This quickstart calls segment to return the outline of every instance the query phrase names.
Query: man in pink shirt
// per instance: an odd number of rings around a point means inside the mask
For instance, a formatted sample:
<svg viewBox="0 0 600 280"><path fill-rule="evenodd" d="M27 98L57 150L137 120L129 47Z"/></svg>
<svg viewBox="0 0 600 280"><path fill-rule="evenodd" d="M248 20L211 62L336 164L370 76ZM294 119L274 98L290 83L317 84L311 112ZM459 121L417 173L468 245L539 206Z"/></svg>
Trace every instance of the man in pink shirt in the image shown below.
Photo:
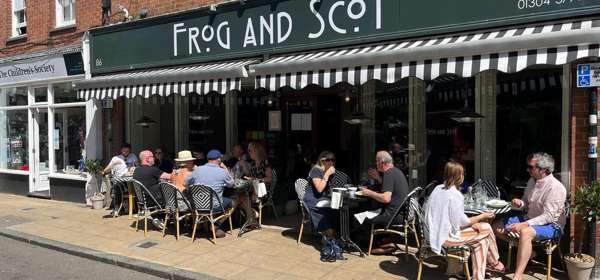
<svg viewBox="0 0 600 280"><path fill-rule="evenodd" d="M551 174L554 170L554 160L551 155L544 153L536 153L531 155L527 159L528 165L527 170L531 177L528 182L522 199L513 199L512 204L516 207L528 209L526 217L520 216L510 217L503 223L500 221L496 222L493 227L499 236L505 236L511 232L518 234L519 239L516 268L512 280L521 280L527 264L531 256L532 248L532 242L535 240L547 240L549 239L558 240L562 234L566 219L565 214L566 188Z"/></svg>

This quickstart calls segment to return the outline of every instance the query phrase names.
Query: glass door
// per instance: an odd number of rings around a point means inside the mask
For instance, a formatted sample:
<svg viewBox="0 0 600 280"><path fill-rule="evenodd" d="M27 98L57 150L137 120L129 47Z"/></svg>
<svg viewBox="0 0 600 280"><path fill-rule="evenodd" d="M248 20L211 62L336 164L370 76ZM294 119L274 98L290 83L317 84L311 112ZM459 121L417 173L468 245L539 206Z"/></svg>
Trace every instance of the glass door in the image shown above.
<svg viewBox="0 0 600 280"><path fill-rule="evenodd" d="M48 113L46 109L33 108L33 120L34 125L33 142L34 144L33 149L34 165L32 166L34 187L34 192L49 191L49 180L48 176L50 172L48 126Z"/></svg>

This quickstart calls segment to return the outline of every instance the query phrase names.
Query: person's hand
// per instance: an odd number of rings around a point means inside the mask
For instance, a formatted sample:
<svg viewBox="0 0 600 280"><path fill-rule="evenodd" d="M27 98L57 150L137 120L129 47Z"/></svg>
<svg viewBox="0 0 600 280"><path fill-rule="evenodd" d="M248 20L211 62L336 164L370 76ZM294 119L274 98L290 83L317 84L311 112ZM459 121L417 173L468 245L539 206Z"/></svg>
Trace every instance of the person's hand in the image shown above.
<svg viewBox="0 0 600 280"><path fill-rule="evenodd" d="M219 164L219 168L220 167L224 169L227 169L226 165L222 162Z"/></svg>
<svg viewBox="0 0 600 280"><path fill-rule="evenodd" d="M363 196L369 197L375 192L365 187L362 187L361 192L362 190Z"/></svg>
<svg viewBox="0 0 600 280"><path fill-rule="evenodd" d="M327 177L328 177L335 173L335 171L336 171L334 166L332 166L328 169L327 170L324 175Z"/></svg>
<svg viewBox="0 0 600 280"><path fill-rule="evenodd" d="M512 200L512 205L513 205L517 207L522 207L524 203L523 202L521 199L516 198Z"/></svg>
<svg viewBox="0 0 600 280"><path fill-rule="evenodd" d="M375 169L373 168L369 168L367 171L368 175L372 178L378 181L380 181L380 176L379 172Z"/></svg>
<svg viewBox="0 0 600 280"><path fill-rule="evenodd" d="M479 220L490 220L494 218L495 216L496 215L492 212L484 212L479 215Z"/></svg>
<svg viewBox="0 0 600 280"><path fill-rule="evenodd" d="M506 228L508 231L515 232L519 232L523 229L529 227L529 224L526 222L520 222L522 223L517 223L508 225Z"/></svg>
<svg viewBox="0 0 600 280"><path fill-rule="evenodd" d="M471 228L476 231L479 232L481 232L483 229L480 223L473 223L475 224L471 225Z"/></svg>

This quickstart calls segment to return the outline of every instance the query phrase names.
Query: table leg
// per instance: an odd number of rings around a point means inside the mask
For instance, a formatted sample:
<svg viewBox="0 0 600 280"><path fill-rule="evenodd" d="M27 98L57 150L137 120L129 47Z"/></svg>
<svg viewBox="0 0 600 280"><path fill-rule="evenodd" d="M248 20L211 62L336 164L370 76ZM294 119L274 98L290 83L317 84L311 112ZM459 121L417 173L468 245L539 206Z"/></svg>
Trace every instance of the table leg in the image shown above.
<svg viewBox="0 0 600 280"><path fill-rule="evenodd" d="M128 218L129 220L133 219L133 200L134 202L133 196L133 192L134 192L132 184L129 182L127 183L128 187Z"/></svg>
<svg viewBox="0 0 600 280"><path fill-rule="evenodd" d="M349 211L349 207L343 205L340 209L340 238L344 245L344 248L347 249L350 247L360 253L360 257L365 257L365 255L358 245L353 242L350 238L350 230Z"/></svg>
<svg viewBox="0 0 600 280"><path fill-rule="evenodd" d="M247 227L251 225L250 221L252 220L250 217L250 215L254 215L253 211L252 211L250 195L249 194L247 190L246 193L246 201L248 209L250 210L249 213L246 213L246 220L240 229L238 235L238 237L240 237L244 234L252 230L247 229ZM256 224L258 230L259 229L261 228L260 224Z"/></svg>

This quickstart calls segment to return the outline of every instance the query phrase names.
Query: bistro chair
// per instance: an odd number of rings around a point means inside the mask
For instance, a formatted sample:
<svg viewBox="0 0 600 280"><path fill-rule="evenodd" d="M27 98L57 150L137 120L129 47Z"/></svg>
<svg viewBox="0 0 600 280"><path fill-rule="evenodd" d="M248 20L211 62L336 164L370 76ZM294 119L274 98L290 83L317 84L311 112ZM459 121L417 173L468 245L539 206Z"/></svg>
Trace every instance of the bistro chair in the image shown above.
<svg viewBox="0 0 600 280"><path fill-rule="evenodd" d="M553 239L535 240L533 242L533 246L542 247L547 256L547 267L546 279L548 280L552 279L551 275L552 267L552 261L553 253L557 248L561 261L561 265L564 269L565 265L562 263L563 257L562 251L560 247L560 242L564 233L559 236ZM511 267L512 263L512 251L513 247L518 247L519 240L520 236L519 233L513 232L508 232L506 236L499 236L503 239L508 242L508 252L507 269ZM568 217L570 214L569 200L567 199L565 203L565 215Z"/></svg>
<svg viewBox="0 0 600 280"><path fill-rule="evenodd" d="M165 203L165 210L166 214L165 219L165 226L162 233L164 238L166 234L166 228L168 224L169 219L171 218L175 219L173 221L176 227L176 240L178 240L180 235L180 221L190 216L191 214L191 208L190 204L181 191L174 186L170 183L166 182L161 182L160 187Z"/></svg>
<svg viewBox="0 0 600 280"><path fill-rule="evenodd" d="M306 192L310 186L309 182L305 178L301 178L296 180L295 184L295 188L300 206L302 215L302 220L301 222L297 242L299 245L303 234L304 224L309 223L310 228L312 233L313 231L309 209L305 205L303 200Z"/></svg>
<svg viewBox="0 0 600 280"><path fill-rule="evenodd" d="M222 200L218 199L218 195L211 187L204 185L193 185L188 188L189 201L191 208L191 214L194 218L194 225L192 233L192 242L195 242L195 236L198 224L205 222L210 223L213 237L213 243L216 244L216 234L215 223L220 219L225 218L229 219L230 231L231 232L233 228L231 216L234 208L224 209ZM214 208L214 202L218 203L216 210Z"/></svg>
<svg viewBox="0 0 600 280"><path fill-rule="evenodd" d="M471 278L468 266L468 262L470 257L470 247L466 246L443 246L440 254L433 252L430 247L428 238L429 234L429 230L424 218L424 214L420 204L415 204L416 209L413 209L417 215L421 236L421 243L418 251L416 255L418 260L418 267L417 280L421 280L423 264L424 260L432 257L439 256L459 260L463 265L463 269L467 280L470 280Z"/></svg>
<svg viewBox="0 0 600 280"><path fill-rule="evenodd" d="M137 198L137 202L138 210L136 219L135 224L136 231L138 231L139 220L142 219L144 220L144 235L147 236L148 223L148 219L152 219L152 215L164 212L164 210L160 204L150 191L140 182L134 179L130 179L132 184Z"/></svg>
<svg viewBox="0 0 600 280"><path fill-rule="evenodd" d="M329 179L329 186L332 188L340 188L344 187L344 185L352 183L351 182L351 180L349 176L343 172L336 169L335 173L333 173Z"/></svg>
<svg viewBox="0 0 600 280"><path fill-rule="evenodd" d="M273 198L274 192L277 186L277 175L274 169L272 169L272 181L269 185L267 190L267 194L263 197L259 199L258 207L259 213L259 225L263 226L262 225L262 211L263 207L270 206L272 207L272 210L274 215L276 219L278 219L278 215L276 207L274 203Z"/></svg>
<svg viewBox="0 0 600 280"><path fill-rule="evenodd" d="M120 213L124 207L125 202L129 200L127 196L128 192L128 184L130 180L129 178L117 177L113 177L110 181L110 189L107 193L107 197L112 196L113 210L113 217L118 217Z"/></svg>
<svg viewBox="0 0 600 280"><path fill-rule="evenodd" d="M416 215L415 211L419 209L417 195L424 189L417 187L412 191L410 192L395 212L385 227L380 229L375 229L375 224L371 224L371 230L368 253L369 256L371 253L374 236L384 234L395 234L404 237L405 251L408 256L408 231L411 231L414 235L417 247L420 247L419 239L416 227ZM406 214L403 221L399 224L394 222L397 217L400 213Z"/></svg>

